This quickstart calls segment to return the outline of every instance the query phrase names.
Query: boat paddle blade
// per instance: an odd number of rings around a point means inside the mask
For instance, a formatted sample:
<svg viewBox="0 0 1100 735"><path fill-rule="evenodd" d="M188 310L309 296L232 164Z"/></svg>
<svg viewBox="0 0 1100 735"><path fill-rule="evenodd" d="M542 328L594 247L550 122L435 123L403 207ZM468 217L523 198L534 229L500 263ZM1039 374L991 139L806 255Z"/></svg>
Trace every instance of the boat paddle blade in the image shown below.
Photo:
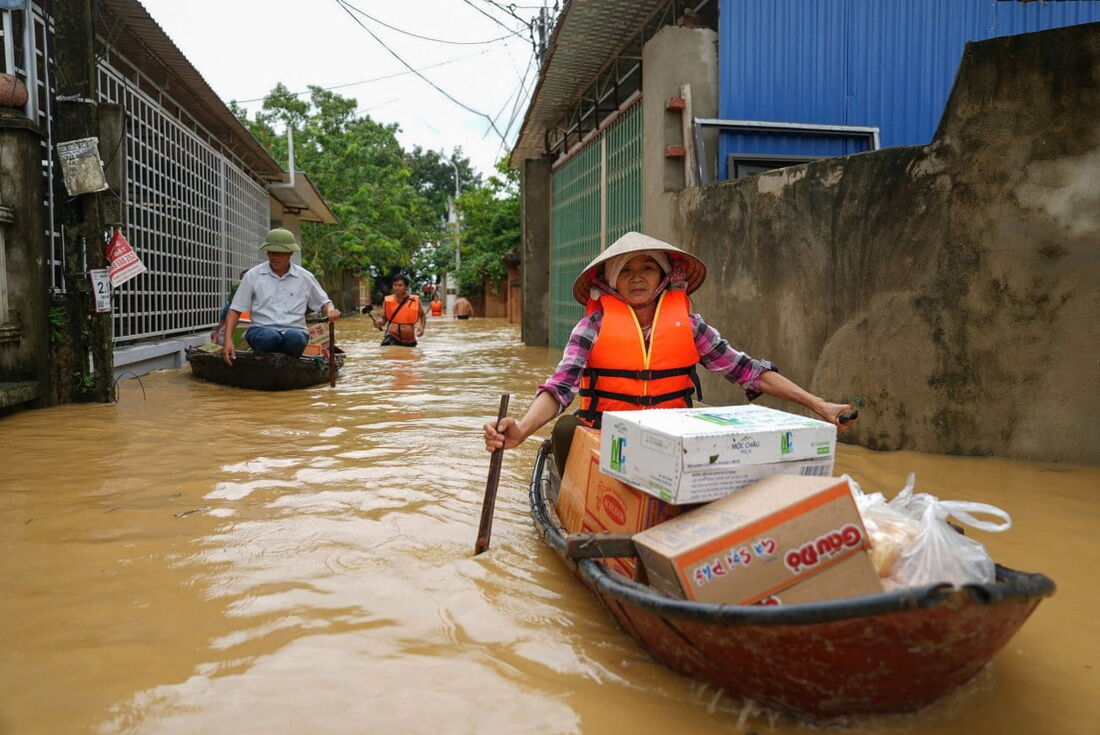
<svg viewBox="0 0 1100 735"><path fill-rule="evenodd" d="M487 480L478 535L475 545L475 555L484 552L489 546L495 501L503 456L503 449L496 449L491 454L489 474ZM497 423L498 430L502 419L507 415L510 394L501 394Z"/></svg>

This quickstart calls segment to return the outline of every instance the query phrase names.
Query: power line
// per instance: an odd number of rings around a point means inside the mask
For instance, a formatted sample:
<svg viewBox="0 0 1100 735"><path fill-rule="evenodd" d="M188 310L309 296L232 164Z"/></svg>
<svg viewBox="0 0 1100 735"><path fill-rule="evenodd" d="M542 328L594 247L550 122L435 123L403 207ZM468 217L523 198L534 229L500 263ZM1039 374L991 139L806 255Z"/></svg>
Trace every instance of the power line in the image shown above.
<svg viewBox="0 0 1100 735"><path fill-rule="evenodd" d="M404 30L391 25L372 16L360 9L353 6L349 6L358 13L372 21L392 30L414 38L440 43L455 45L481 45L499 42L508 38L508 36L501 36L496 38L483 41L455 41L430 37L421 35Z"/></svg>
<svg viewBox="0 0 1100 735"><path fill-rule="evenodd" d="M499 121L514 98L519 101L521 92L527 92L526 79L530 72L534 55L532 54L528 59L527 66L521 76L517 69L515 69L518 83L505 99L500 108L494 116L494 120ZM506 127L505 136L508 132Z"/></svg>
<svg viewBox="0 0 1100 735"><path fill-rule="evenodd" d="M439 67L484 55L491 50L486 50L450 59L413 70L405 71L350 83L346 83L320 88L327 91L381 81L407 75L413 73ZM263 101L267 96L233 101L240 103ZM310 94L312 89L291 93L295 96Z"/></svg>
<svg viewBox="0 0 1100 735"><path fill-rule="evenodd" d="M475 10L488 18L498 25L499 25L513 35L526 40L522 35L513 29L506 25L496 17L479 7L469 0L464 0L462 1Z"/></svg>
<svg viewBox="0 0 1100 735"><path fill-rule="evenodd" d="M492 118L484 113L469 106L454 97L411 66L399 55L387 45L369 28L352 13L349 3L344 0L335 0L360 27L364 29L374 40L403 65L426 83L459 107L471 113L486 119L493 130L503 141L504 137L500 132Z"/></svg>
<svg viewBox="0 0 1100 735"><path fill-rule="evenodd" d="M367 107L358 109L352 114L357 116L385 106L402 99L401 97L394 97L380 103Z"/></svg>
<svg viewBox="0 0 1100 735"><path fill-rule="evenodd" d="M520 80L520 89L527 95L521 94L517 94L510 116L508 123L505 129L505 136L510 135L513 124L517 121L519 112L524 101L530 99L530 92L525 83L528 76L534 68L535 54L533 54L529 57L528 66L523 76ZM501 144L498 148L496 158L500 157L501 151L507 146L506 141L502 139Z"/></svg>
<svg viewBox="0 0 1100 735"><path fill-rule="evenodd" d="M511 5L506 7L493 0L482 0L485 2L503 11L512 17L527 25L529 22L514 13L516 5Z"/></svg>

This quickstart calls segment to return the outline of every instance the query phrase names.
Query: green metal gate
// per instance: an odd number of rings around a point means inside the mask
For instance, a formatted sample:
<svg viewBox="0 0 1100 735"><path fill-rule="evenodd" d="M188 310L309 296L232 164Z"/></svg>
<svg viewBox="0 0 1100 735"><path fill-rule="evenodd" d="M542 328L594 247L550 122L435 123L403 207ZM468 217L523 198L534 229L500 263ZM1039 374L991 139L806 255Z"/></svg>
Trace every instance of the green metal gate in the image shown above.
<svg viewBox="0 0 1100 735"><path fill-rule="evenodd" d="M572 329L583 314L583 308L572 297L572 285L582 268L604 248L626 232L641 229L642 197L642 105L636 104L553 172L551 182L550 345L563 347Z"/></svg>

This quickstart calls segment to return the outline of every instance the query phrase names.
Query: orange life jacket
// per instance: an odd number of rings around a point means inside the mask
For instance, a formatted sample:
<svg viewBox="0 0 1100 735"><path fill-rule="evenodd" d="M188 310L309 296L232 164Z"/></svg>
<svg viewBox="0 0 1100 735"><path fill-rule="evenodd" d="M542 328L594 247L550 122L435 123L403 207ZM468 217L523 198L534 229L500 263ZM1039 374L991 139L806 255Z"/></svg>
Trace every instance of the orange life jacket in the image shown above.
<svg viewBox="0 0 1100 735"><path fill-rule="evenodd" d="M616 296L605 294L600 297L603 313L599 334L591 351L581 382L582 408L576 412L579 418L598 428L604 411L686 407L691 405L690 396L695 389L693 377L694 367L700 359L695 344L687 294L682 291L665 291L658 302L647 349L634 309Z"/></svg>
<svg viewBox="0 0 1100 735"><path fill-rule="evenodd" d="M420 317L419 297L415 295L409 295L403 305L398 309L400 302L391 294L384 297L384 319L393 324L416 324Z"/></svg>
<svg viewBox="0 0 1100 735"><path fill-rule="evenodd" d="M442 302L437 300L430 301L431 313L434 316L438 316L442 315L443 306Z"/></svg>

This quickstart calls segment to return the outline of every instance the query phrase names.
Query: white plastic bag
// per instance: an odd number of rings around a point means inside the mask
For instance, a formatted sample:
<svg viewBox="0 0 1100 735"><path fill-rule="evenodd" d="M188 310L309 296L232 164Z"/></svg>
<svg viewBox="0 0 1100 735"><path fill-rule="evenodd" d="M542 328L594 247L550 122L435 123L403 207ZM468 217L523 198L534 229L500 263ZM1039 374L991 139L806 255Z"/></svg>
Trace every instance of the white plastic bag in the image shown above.
<svg viewBox="0 0 1100 735"><path fill-rule="evenodd" d="M900 556L892 574L886 581L887 588L905 587L946 582L959 586L967 584L989 584L995 580L995 564L981 543L958 532L947 523L948 517L977 530L992 532L1002 532L1011 528L1011 518L1007 512L989 504L964 501L945 501L926 493L912 493L916 478L910 474L906 487L889 505L893 508L920 522L920 534ZM993 516L1000 519L1001 523L978 520L975 513Z"/></svg>
<svg viewBox="0 0 1100 735"><path fill-rule="evenodd" d="M977 530L1002 533L1012 526L1008 512L989 504L963 501L943 501L929 493L914 493L915 475L909 474L905 488L892 501L885 502L881 493L865 495L855 481L848 478L872 545L871 557L887 590L930 584L949 583L956 585L992 583L995 579L995 565L983 544L960 533L947 522L948 517ZM1001 522L980 521L974 514L991 515Z"/></svg>
<svg viewBox="0 0 1100 735"><path fill-rule="evenodd" d="M858 483L848 475L843 475L848 481L871 544L869 555L879 577L885 578L891 575L902 552L914 543L920 531L920 522L889 506L882 493L864 494ZM911 486L907 486L906 490L911 490Z"/></svg>

